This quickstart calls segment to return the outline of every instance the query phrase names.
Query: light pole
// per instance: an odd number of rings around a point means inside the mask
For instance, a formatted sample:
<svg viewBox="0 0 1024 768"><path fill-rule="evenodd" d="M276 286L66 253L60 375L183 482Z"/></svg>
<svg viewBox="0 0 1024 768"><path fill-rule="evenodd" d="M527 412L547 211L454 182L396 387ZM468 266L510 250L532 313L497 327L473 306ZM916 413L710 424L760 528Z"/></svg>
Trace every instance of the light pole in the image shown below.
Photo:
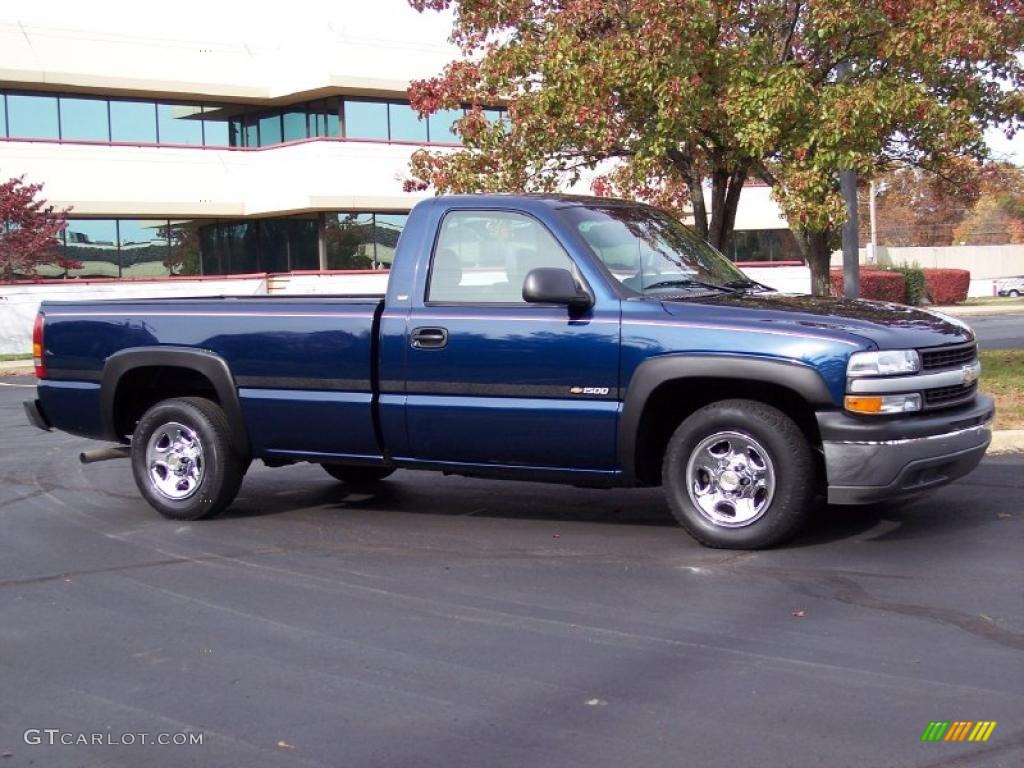
<svg viewBox="0 0 1024 768"><path fill-rule="evenodd" d="M856 172L852 169L840 169L839 174L841 191L846 204L847 217L842 229L843 273L844 297L856 299L859 295L859 230L856 185ZM842 61L837 68L838 81L844 80L852 69L849 61Z"/></svg>

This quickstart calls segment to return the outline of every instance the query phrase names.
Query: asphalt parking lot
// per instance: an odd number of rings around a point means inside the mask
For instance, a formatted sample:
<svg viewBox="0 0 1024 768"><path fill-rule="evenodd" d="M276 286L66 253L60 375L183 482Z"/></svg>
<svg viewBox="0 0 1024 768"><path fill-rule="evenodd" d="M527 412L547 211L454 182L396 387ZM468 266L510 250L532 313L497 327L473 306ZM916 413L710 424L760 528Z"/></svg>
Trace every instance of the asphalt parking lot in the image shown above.
<svg viewBox="0 0 1024 768"><path fill-rule="evenodd" d="M980 349L1015 349L1024 348L1024 310L1018 313L1010 313L986 315L976 315L962 318L974 329L977 335Z"/></svg>
<svg viewBox="0 0 1024 768"><path fill-rule="evenodd" d="M4 378L0 403L0 766L535 766L1014 766L1024 764L1024 458L990 458L972 475L920 502L855 510L827 509L790 548L760 553L719 552L699 547L673 524L657 490L601 491L398 473L374 494L350 494L315 465L272 470L254 465L230 514L210 522L182 524L162 520L139 500L125 460L82 467L76 453L96 443L27 427L20 405L27 379ZM201 746L25 744L27 729L58 729L63 734L202 733ZM933 720L998 721L987 743L921 743L922 731Z"/></svg>

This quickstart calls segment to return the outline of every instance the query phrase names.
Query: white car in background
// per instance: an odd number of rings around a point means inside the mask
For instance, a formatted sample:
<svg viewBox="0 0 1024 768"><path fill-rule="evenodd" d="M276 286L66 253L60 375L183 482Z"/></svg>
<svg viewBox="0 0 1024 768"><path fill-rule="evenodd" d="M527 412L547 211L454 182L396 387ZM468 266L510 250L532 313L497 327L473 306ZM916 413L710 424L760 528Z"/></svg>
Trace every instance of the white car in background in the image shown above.
<svg viewBox="0 0 1024 768"><path fill-rule="evenodd" d="M995 285L999 296L1003 296L1018 297L1024 295L1024 277L1015 277L1013 278L1008 278L995 281Z"/></svg>

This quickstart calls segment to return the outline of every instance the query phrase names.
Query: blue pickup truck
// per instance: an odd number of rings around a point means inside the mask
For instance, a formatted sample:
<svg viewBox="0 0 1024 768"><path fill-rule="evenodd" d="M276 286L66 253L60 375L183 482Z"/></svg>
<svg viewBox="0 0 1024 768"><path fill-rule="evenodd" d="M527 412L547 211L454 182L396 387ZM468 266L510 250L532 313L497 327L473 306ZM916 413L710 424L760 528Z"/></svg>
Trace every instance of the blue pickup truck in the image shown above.
<svg viewBox="0 0 1024 768"><path fill-rule="evenodd" d="M142 496L165 517L188 521L214 515L232 503L252 459L273 466L314 461L340 482L361 486L381 480L398 468L592 486L662 486L675 518L701 543L720 548L762 548L792 537L819 503L860 504L911 496L961 477L979 463L990 441L993 402L976 391L980 368L973 332L954 319L896 304L782 295L753 282L676 219L649 206L604 198L494 195L439 197L416 205L398 245L385 296L203 298L43 303L33 333L38 392L25 406L33 424L118 444L90 457L128 456Z"/></svg>

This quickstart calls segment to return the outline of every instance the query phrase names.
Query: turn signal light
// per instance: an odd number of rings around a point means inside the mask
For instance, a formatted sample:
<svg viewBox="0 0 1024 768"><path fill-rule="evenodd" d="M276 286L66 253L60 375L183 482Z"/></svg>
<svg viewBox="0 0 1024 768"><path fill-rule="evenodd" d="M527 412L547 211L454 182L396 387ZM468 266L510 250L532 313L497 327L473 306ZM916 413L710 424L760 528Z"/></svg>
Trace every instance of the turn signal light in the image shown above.
<svg viewBox="0 0 1024 768"><path fill-rule="evenodd" d="M917 394L902 394L898 395L846 395L844 402L845 409L853 413L872 414L887 414L912 412L921 410L921 396Z"/></svg>
<svg viewBox="0 0 1024 768"><path fill-rule="evenodd" d="M847 410L860 413L870 413L874 414L881 413L882 403L882 398L879 396L847 396L845 399L845 406Z"/></svg>

